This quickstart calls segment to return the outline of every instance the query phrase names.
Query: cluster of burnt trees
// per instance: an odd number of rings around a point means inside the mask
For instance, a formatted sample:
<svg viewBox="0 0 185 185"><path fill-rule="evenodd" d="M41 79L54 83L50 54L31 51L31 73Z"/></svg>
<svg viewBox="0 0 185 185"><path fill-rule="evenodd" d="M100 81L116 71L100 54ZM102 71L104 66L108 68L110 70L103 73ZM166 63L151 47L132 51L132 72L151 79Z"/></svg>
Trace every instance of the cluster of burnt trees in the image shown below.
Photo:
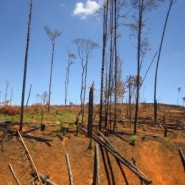
<svg viewBox="0 0 185 185"><path fill-rule="evenodd" d="M123 14L124 10L130 5L134 11L133 18L133 22L124 24L133 30L134 35L136 35L137 49L137 71L136 76L130 76L127 81L127 85L129 90L129 105L131 102L131 88L134 87L135 91L135 112L134 131L134 135L137 131L137 125L138 113L139 105L140 89L151 66L155 58L157 58L156 67L154 86L154 124L158 123L157 122L157 82L158 72L160 57L162 50L163 42L167 25L168 20L172 6L175 2L172 0L169 1L169 7L166 16L162 33L161 40L159 44L159 48L156 52L143 78L141 78L141 70L145 55L149 49L149 42L145 36L146 30L145 28L147 23L144 18L147 14L161 4L164 1L158 0L153 1L149 0L135 0L130 2L118 0L108 0L104 1L103 8L103 40L102 59L101 82L100 107L100 112L99 127L100 131L104 119L107 126L107 120L113 120L113 131L116 125L117 109L118 97L123 96L124 92L125 85L120 76L120 67L121 63L117 47L118 47L118 41L121 36L119 33L121 23L120 19L124 18L128 14ZM105 68L107 60L107 55L109 55L109 68L105 73ZM113 119L108 119L108 116L113 116ZM114 108L111 107L113 102L114 104ZM110 113L114 110L113 114Z"/></svg>
<svg viewBox="0 0 185 185"><path fill-rule="evenodd" d="M157 77L161 53L168 20L172 6L175 2L172 0L169 1L169 6L165 20L158 51L157 50L143 78L141 75L141 71L144 58L149 49L149 43L146 37L146 20L144 19L145 15L158 6L164 1L162 0L134 0L130 1L122 0L103 0L102 5L101 14L103 18L102 49L101 81L100 88L100 99L99 122L99 130L101 130L102 126L107 126L109 120L113 121L113 125L111 125L111 129L114 130L116 126L117 118L117 104L122 101L125 91L126 85L129 90L129 103L131 103L131 93L134 88L135 94L135 110L134 133L137 133L137 122L139 105L140 89L154 60L157 59L154 86L154 124L157 124ZM136 75L128 77L126 83L122 79L122 61L119 55L118 49L119 41L121 34L120 34L122 22L124 18L131 15L133 17L133 21L124 25L129 27L136 36L137 48L137 55L136 62L137 68ZM82 72L81 77L81 94L80 92L81 110L79 115L82 115L82 122L83 120L85 99L86 95L86 83L88 68L89 57L94 49L98 47L98 44L88 39L76 39L72 42L77 46L77 53L81 61ZM24 110L24 103L26 82L26 78L28 57L32 11L33 0L30 0L30 8L28 20L27 38L26 45L24 68L22 90L22 94L20 124L20 131L22 129ZM55 39L61 35L61 32L56 30L52 31L46 25L45 30L51 41L52 47L52 51L50 73L50 77L47 104L49 113L50 107L50 102L52 79L52 75L55 46ZM69 59L66 72L65 89L65 105L67 100L70 67L73 63L73 59L75 59L76 55L69 52ZM132 9L133 14L127 10Z"/></svg>

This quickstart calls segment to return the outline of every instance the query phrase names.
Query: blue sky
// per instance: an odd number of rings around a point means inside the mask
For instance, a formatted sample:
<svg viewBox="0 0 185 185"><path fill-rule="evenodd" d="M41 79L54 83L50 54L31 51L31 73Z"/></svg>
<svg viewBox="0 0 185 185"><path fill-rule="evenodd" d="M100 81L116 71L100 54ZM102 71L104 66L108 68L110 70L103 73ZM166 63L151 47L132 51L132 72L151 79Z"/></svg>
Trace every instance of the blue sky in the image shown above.
<svg viewBox="0 0 185 185"><path fill-rule="evenodd" d="M99 102L100 81L101 61L102 29L101 14L94 13L101 7L99 0L43 0L33 0L33 6L30 45L28 60L28 67L27 82L25 102L26 102L30 84L32 84L32 90L29 104L39 102L35 94L41 94L45 91L48 91L51 54L51 43L44 29L46 25L52 30L56 29L62 32L61 36L57 38L56 50L55 50L53 74L51 101L52 104L64 104L65 80L65 76L68 57L68 52L77 53L76 48L72 41L76 38L81 38L90 39L101 46L94 50L89 62L88 71L87 87L89 88L94 80L95 84L95 103ZM9 85L7 99L9 99L11 94L11 89L13 89L13 103L19 105L21 102L22 84L24 60L26 41L27 27L29 8L29 1L13 0L2 0L0 8L0 93L1 91L0 101L4 101L5 94L6 82L8 81ZM160 62L159 71L157 97L160 103L177 104L178 87L182 88L179 95L179 104L182 104L182 99L185 95L185 36L184 32L185 28L185 23L183 19L185 16L185 0L177 0L172 9L167 28ZM164 21L168 6L168 0L159 7L148 14L147 20L148 34L151 50L146 56L142 70L142 76L145 72L148 65L159 46ZM119 29L122 37L119 43L119 53L124 62L122 71L124 81L127 76L136 74L136 42L135 38L131 37L128 29L124 26ZM79 57L77 57L70 69L70 76L68 100L76 104L80 102L81 68ZM153 102L153 91L155 64L154 62L141 90L141 100L144 99L148 102ZM128 96L125 95L125 102Z"/></svg>

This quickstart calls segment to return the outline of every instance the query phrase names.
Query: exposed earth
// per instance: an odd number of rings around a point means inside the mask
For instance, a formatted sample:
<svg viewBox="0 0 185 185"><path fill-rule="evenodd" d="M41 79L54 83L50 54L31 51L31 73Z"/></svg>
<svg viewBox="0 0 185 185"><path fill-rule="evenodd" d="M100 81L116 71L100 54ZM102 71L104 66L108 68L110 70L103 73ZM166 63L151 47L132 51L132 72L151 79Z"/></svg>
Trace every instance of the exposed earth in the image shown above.
<svg viewBox="0 0 185 185"><path fill-rule="evenodd" d="M148 178L152 180L152 184L157 185L181 185L185 184L185 171L179 152L180 147L185 154L185 130L169 130L167 137L164 137L164 131L159 127L140 125L136 137L135 145L131 145L122 139L112 134L110 134L106 137L124 157L132 163L133 163L133 157L136 161L138 169ZM95 141L92 142L92 150L88 149L90 139L84 135L82 131L80 135L75 136L75 130L72 129L63 136L63 140L60 140L57 136L58 130L58 126L46 126L46 131L35 130L29 134L32 135L52 139L49 147L45 142L41 142L31 139L23 138L26 145L38 171L43 174L49 176L49 179L59 185L65 185L70 184L66 158L66 153L68 153L71 167L74 185L92 185L96 183L93 181L94 167ZM7 135L4 140L3 147L3 151L0 151L0 185L16 185L16 182L10 170L8 165L11 164L21 185L28 185L32 183L33 178L30 174L31 170L30 163L24 149L19 137L14 136L10 138ZM114 157L99 146L100 160L100 185L140 185L141 183L140 179L124 165L122 163L120 168ZM129 141L133 129L120 124L116 130L120 132L125 139ZM22 128L26 130L30 129L29 124Z"/></svg>

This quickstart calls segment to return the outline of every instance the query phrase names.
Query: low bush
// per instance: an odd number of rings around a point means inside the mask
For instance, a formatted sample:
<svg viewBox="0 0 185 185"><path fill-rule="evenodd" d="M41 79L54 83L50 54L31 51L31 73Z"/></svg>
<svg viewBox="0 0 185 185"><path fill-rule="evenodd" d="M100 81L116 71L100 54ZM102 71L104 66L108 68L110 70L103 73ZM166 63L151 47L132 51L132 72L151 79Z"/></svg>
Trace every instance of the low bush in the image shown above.
<svg viewBox="0 0 185 185"><path fill-rule="evenodd" d="M130 137L130 143L131 145L135 145L136 139L137 141L137 136L134 135Z"/></svg>
<svg viewBox="0 0 185 185"><path fill-rule="evenodd" d="M2 114L9 115L12 116L10 115L15 115L20 114L20 107L16 106L9 106L8 105L0 107L0 113Z"/></svg>

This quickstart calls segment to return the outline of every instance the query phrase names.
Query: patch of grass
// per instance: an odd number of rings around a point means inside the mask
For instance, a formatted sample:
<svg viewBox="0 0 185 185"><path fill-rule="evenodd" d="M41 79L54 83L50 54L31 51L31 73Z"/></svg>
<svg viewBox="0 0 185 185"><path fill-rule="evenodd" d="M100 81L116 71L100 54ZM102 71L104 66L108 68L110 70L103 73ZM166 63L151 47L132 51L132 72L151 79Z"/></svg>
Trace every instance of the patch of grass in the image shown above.
<svg viewBox="0 0 185 185"><path fill-rule="evenodd" d="M166 142L166 145L169 146L172 138L169 136L165 138Z"/></svg>
<svg viewBox="0 0 185 185"><path fill-rule="evenodd" d="M24 122L31 122L40 123L41 121L51 123L61 122L62 123L68 122L69 123L75 123L77 118L77 116L80 110L80 107L78 106L70 107L66 108L62 106L51 106L50 112L48 114L47 109L47 107L39 104L36 104L31 106L25 107L24 114ZM20 106L14 107L9 106L5 107L1 107L0 112L0 121L6 121L19 122L20 120L20 111ZM87 121L87 115L84 116L84 121ZM81 116L79 116L79 122L81 122Z"/></svg>
<svg viewBox="0 0 185 185"><path fill-rule="evenodd" d="M34 139L29 140L33 143L35 143L37 141Z"/></svg>
<svg viewBox="0 0 185 185"><path fill-rule="evenodd" d="M81 134L79 132L75 132L74 135L75 136L79 137Z"/></svg>
<svg viewBox="0 0 185 185"><path fill-rule="evenodd" d="M76 113L74 112L69 112L71 111L62 110L64 111L56 112L55 117L56 120L62 122L68 122L72 123L76 121Z"/></svg>
<svg viewBox="0 0 185 185"><path fill-rule="evenodd" d="M5 114L0 114L0 121L3 121L1 122L6 121L11 121L9 120L13 119L14 116L10 116Z"/></svg>

